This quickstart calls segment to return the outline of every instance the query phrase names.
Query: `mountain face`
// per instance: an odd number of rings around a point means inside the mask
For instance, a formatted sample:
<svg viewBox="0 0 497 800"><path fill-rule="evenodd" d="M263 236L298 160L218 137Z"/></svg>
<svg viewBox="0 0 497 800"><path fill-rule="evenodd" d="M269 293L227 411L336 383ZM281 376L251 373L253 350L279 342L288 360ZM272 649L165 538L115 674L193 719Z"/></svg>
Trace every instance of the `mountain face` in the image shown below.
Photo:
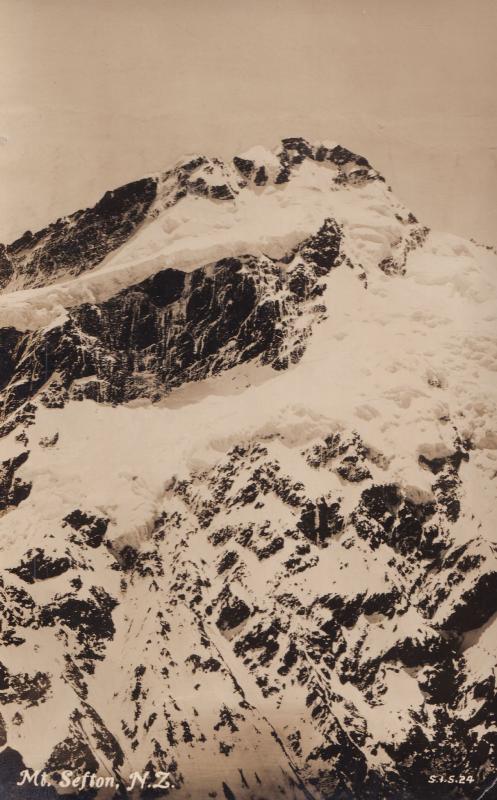
<svg viewBox="0 0 497 800"><path fill-rule="evenodd" d="M401 204L367 160L331 142L316 144L287 138L275 152L256 147L229 162L195 156L167 171L107 193L98 204L0 248L0 508L2 644L0 659L0 786L9 798L172 798L198 800L429 800L491 800L497 765L497 537L494 524L497 466L497 258L489 248L428 230ZM17 785L24 770L41 772L36 782Z"/></svg>

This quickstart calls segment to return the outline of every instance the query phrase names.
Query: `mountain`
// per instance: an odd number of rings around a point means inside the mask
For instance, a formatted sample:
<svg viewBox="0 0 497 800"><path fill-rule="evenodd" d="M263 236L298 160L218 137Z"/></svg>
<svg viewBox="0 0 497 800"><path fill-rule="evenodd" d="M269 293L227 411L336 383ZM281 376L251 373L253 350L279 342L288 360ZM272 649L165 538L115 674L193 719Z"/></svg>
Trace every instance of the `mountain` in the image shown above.
<svg viewBox="0 0 497 800"><path fill-rule="evenodd" d="M242 800L475 800L496 795L497 536L494 523L497 468L497 255L487 247L432 231L403 206L367 160L332 142L314 144L293 137L271 152L258 146L228 162L200 156L186 159L167 171L109 192L94 206L0 248L0 526L3 623L0 662L0 783L9 798L156 798ZM33 782L17 786L21 770L42 771Z"/></svg>

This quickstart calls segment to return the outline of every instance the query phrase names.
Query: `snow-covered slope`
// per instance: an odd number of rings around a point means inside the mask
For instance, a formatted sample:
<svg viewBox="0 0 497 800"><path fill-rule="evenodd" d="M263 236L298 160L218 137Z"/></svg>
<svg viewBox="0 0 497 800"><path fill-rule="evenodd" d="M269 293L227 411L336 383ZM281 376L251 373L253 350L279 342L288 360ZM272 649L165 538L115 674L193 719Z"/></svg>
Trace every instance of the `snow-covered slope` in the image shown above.
<svg viewBox="0 0 497 800"><path fill-rule="evenodd" d="M496 764L497 538L494 523L497 465L497 258L492 251L453 236L432 233L406 210L366 160L334 144L288 139L273 153L257 147L228 163L195 157L164 173L108 194L102 203L3 249L6 278L0 300L0 533L4 614L0 701L3 724L0 782L22 798L12 779L20 765L43 770L55 788L63 768L112 778L116 788L97 791L98 798L128 796L117 788L134 771L171 774L177 800L217 797L229 800L407 798L479 798L491 783Z"/></svg>

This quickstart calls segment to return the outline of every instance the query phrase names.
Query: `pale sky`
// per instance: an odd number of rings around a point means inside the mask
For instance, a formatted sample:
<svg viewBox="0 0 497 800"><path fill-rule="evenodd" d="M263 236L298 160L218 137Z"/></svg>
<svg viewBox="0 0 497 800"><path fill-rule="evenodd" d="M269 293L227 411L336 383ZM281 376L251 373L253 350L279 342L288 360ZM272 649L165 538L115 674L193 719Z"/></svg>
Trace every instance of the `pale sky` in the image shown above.
<svg viewBox="0 0 497 800"><path fill-rule="evenodd" d="M7 242L27 229L35 230L62 215L94 203L107 189L167 168L184 153L197 152L228 157L257 143L273 146L283 137L301 135L312 140L333 139L366 156L415 214L430 226L497 244L497 46L497 2L493 0L113 0L0 0L0 241Z"/></svg>

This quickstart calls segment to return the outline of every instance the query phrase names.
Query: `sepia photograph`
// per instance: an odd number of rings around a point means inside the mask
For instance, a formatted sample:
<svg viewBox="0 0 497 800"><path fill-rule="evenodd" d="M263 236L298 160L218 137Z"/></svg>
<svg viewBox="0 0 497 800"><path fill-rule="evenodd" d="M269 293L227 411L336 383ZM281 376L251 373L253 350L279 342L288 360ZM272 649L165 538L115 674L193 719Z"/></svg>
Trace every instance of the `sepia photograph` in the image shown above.
<svg viewBox="0 0 497 800"><path fill-rule="evenodd" d="M0 800L497 800L497 2L489 0L0 0Z"/></svg>

